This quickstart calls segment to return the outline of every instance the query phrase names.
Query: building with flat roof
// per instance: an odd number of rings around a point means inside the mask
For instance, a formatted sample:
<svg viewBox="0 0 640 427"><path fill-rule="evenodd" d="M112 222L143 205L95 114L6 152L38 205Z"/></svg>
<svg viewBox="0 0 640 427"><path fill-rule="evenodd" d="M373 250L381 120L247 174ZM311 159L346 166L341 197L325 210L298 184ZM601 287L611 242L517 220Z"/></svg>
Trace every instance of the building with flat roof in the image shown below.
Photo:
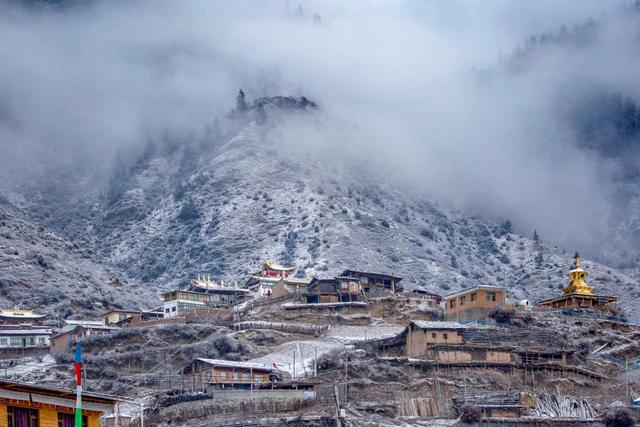
<svg viewBox="0 0 640 427"><path fill-rule="evenodd" d="M191 384L197 390L233 388L249 388L272 382L278 382L289 378L289 374L274 367L259 363L235 361L218 359L196 358L184 367L183 372L186 376L187 384Z"/></svg>
<svg viewBox="0 0 640 427"><path fill-rule="evenodd" d="M493 307L497 305L505 305L505 291L502 287L486 285L478 285L478 286L453 293L445 296L445 319L450 321L467 322L482 320L487 318L488 311Z"/></svg>
<svg viewBox="0 0 640 427"><path fill-rule="evenodd" d="M223 281L216 282L206 277L199 277L192 281L189 287L183 290L173 290L162 294L164 302L163 307L163 312L164 318L170 318L184 315L197 310L232 306L245 300L251 292L247 289L240 288L236 286L226 286Z"/></svg>

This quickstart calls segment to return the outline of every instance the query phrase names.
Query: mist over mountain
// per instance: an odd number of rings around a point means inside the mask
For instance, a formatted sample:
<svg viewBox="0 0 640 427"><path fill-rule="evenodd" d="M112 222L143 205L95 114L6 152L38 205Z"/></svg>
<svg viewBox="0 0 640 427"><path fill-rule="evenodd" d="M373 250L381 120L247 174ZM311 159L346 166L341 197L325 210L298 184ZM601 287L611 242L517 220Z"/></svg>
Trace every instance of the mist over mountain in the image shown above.
<svg viewBox="0 0 640 427"><path fill-rule="evenodd" d="M7 3L0 5L0 148L0 194L17 220L47 229L92 252L96 262L143 289L169 288L202 271L234 281L267 257L297 264L307 274L326 275L350 266L399 273L409 284L444 292L477 282L504 283L519 297L534 298L556 294L576 248L591 259L595 286L628 298L625 308L635 310L632 296L637 296L640 225L638 183L639 87L636 78L640 17L636 6L622 2L489 2L476 5L460 2L331 2L207 4L139 1L133 3L97 2L59 6ZM530 239L536 229L543 243Z"/></svg>

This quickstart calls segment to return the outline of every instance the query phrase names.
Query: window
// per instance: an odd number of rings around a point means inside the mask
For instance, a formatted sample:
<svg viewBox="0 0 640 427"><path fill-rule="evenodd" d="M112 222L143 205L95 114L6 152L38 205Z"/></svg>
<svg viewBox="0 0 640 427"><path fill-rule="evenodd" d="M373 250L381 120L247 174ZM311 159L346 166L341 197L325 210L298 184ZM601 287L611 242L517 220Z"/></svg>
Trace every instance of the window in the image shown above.
<svg viewBox="0 0 640 427"><path fill-rule="evenodd" d="M233 379L235 380L239 379L239 374L236 372L234 372L233 375Z"/></svg>
<svg viewBox="0 0 640 427"><path fill-rule="evenodd" d="M10 340L10 345L13 346L22 346L24 345L22 337L11 337Z"/></svg>
<svg viewBox="0 0 640 427"><path fill-rule="evenodd" d="M435 339L436 337L436 333L435 332L431 334L432 338Z"/></svg>
<svg viewBox="0 0 640 427"><path fill-rule="evenodd" d="M165 313L170 313L170 308L166 308L165 311Z"/></svg>
<svg viewBox="0 0 640 427"><path fill-rule="evenodd" d="M8 339L6 338L0 338L0 346L7 346L8 344Z"/></svg>
<svg viewBox="0 0 640 427"><path fill-rule="evenodd" d="M466 296L461 296L460 299L460 304L461 306L465 304L466 300Z"/></svg>
<svg viewBox="0 0 640 427"><path fill-rule="evenodd" d="M38 340L38 344L41 345L45 345L46 343L46 339L43 337L39 337Z"/></svg>
<svg viewBox="0 0 640 427"><path fill-rule="evenodd" d="M454 308L456 307L455 300L450 300L449 302L449 306L450 308Z"/></svg>
<svg viewBox="0 0 640 427"><path fill-rule="evenodd" d="M7 409L8 419L8 427L38 427L38 410L33 409L14 407L9 406Z"/></svg>
<svg viewBox="0 0 640 427"><path fill-rule="evenodd" d="M487 291L486 296L487 301L496 301L496 293L494 292L488 292Z"/></svg>
<svg viewBox="0 0 640 427"><path fill-rule="evenodd" d="M171 308L171 311L174 312L176 311L176 307L175 306Z"/></svg>
<svg viewBox="0 0 640 427"><path fill-rule="evenodd" d="M475 292L471 294L470 295L470 300L471 302L475 302L477 298L477 294Z"/></svg>
<svg viewBox="0 0 640 427"><path fill-rule="evenodd" d="M26 340L26 344L30 346L34 346L36 343L36 337L27 337Z"/></svg>
<svg viewBox="0 0 640 427"><path fill-rule="evenodd" d="M264 381L263 377L264 379L263 375L256 375L255 378L256 382L262 382Z"/></svg>
<svg viewBox="0 0 640 427"><path fill-rule="evenodd" d="M447 333L443 333L443 339L446 340L448 339L448 335Z"/></svg>
<svg viewBox="0 0 640 427"><path fill-rule="evenodd" d="M226 372L220 372L219 375L220 378L222 379L226 379Z"/></svg>
<svg viewBox="0 0 640 427"><path fill-rule="evenodd" d="M243 373L242 375L242 379L245 380L250 380L251 378L250 374L248 373Z"/></svg>
<svg viewBox="0 0 640 427"><path fill-rule="evenodd" d="M58 427L75 427L75 418L74 414L62 413L58 412ZM82 426L87 427L88 423L87 420L87 416L82 416Z"/></svg>
<svg viewBox="0 0 640 427"><path fill-rule="evenodd" d="M211 379L213 375L212 372L207 372L207 378L210 379Z"/></svg>

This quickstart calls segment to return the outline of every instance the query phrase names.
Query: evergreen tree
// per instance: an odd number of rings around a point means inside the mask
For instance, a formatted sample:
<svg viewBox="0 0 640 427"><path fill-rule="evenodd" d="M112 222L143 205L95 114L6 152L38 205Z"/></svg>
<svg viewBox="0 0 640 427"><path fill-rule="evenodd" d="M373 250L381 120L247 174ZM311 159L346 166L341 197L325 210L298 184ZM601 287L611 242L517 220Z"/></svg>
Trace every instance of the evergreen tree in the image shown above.
<svg viewBox="0 0 640 427"><path fill-rule="evenodd" d="M534 230L533 236L533 240L537 243L541 242L540 241L539 236L537 232L537 230Z"/></svg>
<svg viewBox="0 0 640 427"><path fill-rule="evenodd" d="M240 89L236 99L236 110L239 112L246 112L248 108L247 105L244 90Z"/></svg>
<svg viewBox="0 0 640 427"><path fill-rule="evenodd" d="M507 219L501 223L502 234L508 234L513 232L512 225L511 221L508 219Z"/></svg>

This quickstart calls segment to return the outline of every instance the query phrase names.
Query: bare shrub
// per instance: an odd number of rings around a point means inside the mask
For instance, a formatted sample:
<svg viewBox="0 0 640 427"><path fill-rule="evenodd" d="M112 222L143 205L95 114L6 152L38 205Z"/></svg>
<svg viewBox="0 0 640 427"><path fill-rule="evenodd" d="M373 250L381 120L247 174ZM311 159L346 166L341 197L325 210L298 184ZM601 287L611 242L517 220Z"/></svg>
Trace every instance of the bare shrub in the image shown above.
<svg viewBox="0 0 640 427"><path fill-rule="evenodd" d="M482 420L482 412L481 408L475 405L470 404L466 404L462 406L462 411L460 417L461 421L468 423L476 423Z"/></svg>

